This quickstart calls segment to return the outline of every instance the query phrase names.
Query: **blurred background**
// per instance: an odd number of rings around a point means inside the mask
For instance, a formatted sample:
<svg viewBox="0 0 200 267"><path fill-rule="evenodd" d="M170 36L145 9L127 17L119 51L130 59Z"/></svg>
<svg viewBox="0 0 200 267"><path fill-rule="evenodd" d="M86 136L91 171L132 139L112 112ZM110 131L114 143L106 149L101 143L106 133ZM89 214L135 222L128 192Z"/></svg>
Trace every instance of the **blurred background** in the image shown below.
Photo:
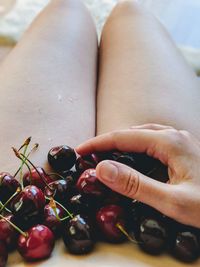
<svg viewBox="0 0 200 267"><path fill-rule="evenodd" d="M179 48L187 60L199 75L200 73L200 0L137 0L140 2L154 13L158 17L168 30ZM0 0L0 61L2 61L13 47L20 39L24 32L38 13L47 5L50 0ZM113 7L119 0L83 0L87 6L91 11L97 26L99 35L106 18Z"/></svg>

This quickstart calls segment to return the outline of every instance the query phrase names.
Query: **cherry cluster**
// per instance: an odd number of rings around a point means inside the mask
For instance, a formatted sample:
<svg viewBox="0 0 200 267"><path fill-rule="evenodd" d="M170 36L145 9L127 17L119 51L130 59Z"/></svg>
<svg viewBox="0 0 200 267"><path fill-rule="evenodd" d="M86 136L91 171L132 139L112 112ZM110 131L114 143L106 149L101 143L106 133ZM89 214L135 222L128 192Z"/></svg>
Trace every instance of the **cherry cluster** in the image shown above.
<svg viewBox="0 0 200 267"><path fill-rule="evenodd" d="M159 254L167 250L175 257L186 262L191 262L198 259L200 251L200 237L199 230L179 223L165 216L154 209L136 200L132 200L109 189L97 179L95 168L100 161L107 159L113 160L127 165L155 179L159 177L161 182L168 181L167 168L161 162L142 153L131 153L115 151L96 153L78 157L75 150L65 145L52 148L48 154L48 161L54 172L48 173L41 167L37 167L28 159L33 150L27 152L30 141L29 137L18 150L13 148L15 154L21 161L20 167L14 175L4 172L0 173L0 267L5 267L9 252L16 248L26 261L35 261L47 258L51 255L56 239L62 237L67 250L73 254L86 254L93 250L97 241L116 243L128 241L138 245L143 251L155 255ZM23 174L24 165L29 169ZM35 144L34 149L39 146Z"/></svg>

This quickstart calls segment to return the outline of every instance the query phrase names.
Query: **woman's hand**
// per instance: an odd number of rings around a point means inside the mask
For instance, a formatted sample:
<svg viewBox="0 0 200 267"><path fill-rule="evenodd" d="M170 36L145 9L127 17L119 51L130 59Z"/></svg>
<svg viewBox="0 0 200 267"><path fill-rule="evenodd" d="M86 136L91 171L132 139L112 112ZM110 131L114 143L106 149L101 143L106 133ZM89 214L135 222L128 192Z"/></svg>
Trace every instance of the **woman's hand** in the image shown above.
<svg viewBox="0 0 200 267"><path fill-rule="evenodd" d="M169 179L169 183L165 184L150 178L122 164L112 161L107 160L99 163L96 170L98 178L105 184L113 190L125 195L131 198L136 199L153 207L168 216L184 224L195 226L200 228L200 143L196 138L186 131L179 131L171 127L155 124L140 125L142 126L131 127L131 129L111 132L96 137L89 140L77 147L76 151L81 155L85 155L93 152L115 150L147 153L148 155L158 159L164 164L168 166Z"/></svg>

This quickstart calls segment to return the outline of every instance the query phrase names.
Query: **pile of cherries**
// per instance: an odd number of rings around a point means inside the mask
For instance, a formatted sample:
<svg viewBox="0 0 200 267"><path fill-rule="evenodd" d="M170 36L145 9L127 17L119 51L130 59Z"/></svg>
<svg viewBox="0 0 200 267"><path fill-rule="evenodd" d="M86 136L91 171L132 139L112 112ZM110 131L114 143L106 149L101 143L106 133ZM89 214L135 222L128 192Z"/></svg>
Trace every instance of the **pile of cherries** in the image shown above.
<svg viewBox="0 0 200 267"><path fill-rule="evenodd" d="M115 151L104 152L78 157L73 149L65 145L52 148L48 154L48 161L54 172L47 174L42 167L36 167L29 159L31 152L26 152L31 139L27 139L20 149L14 149L15 154L21 161L21 165L14 175L4 172L0 173L0 267L6 266L8 252L17 249L23 258L27 261L35 261L47 258L51 255L56 238L62 237L68 251L73 254L86 254L93 250L97 241L116 243L130 241L136 244L145 252L156 255L168 250L174 257L186 262L191 262L198 259L200 252L200 233L198 229L183 225L165 216L154 209L138 201L129 199L109 189L97 179L95 168L100 161L107 159L113 160L127 165L153 178L162 177L160 181L164 182L168 181L167 167L163 165L159 161L141 153L131 153ZM27 173L22 173L25 165L28 169Z"/></svg>

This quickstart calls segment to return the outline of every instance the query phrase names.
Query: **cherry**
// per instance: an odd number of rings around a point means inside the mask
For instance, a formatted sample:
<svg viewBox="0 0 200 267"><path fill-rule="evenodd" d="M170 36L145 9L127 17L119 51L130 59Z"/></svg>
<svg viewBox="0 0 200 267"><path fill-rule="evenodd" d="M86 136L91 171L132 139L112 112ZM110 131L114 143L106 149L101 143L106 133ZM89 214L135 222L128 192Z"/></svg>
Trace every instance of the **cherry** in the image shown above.
<svg viewBox="0 0 200 267"><path fill-rule="evenodd" d="M116 161L122 154L121 152L117 151L107 151L105 152L100 152L98 153L98 157L100 161L107 160L111 160Z"/></svg>
<svg viewBox="0 0 200 267"><path fill-rule="evenodd" d="M121 242L125 240L125 236L121 231L117 225L119 225L123 228L125 229L125 215L124 211L121 206L115 205L108 205L103 207L97 212L96 217L96 221L99 228L104 235L107 240L111 242L116 243Z"/></svg>
<svg viewBox="0 0 200 267"><path fill-rule="evenodd" d="M14 198L10 204L10 208L13 213L16 217L16 223L25 229L31 226L40 220L41 220L41 215L43 214L45 203L45 198L43 193L40 189L33 185L28 185L30 186L27 186Z"/></svg>
<svg viewBox="0 0 200 267"><path fill-rule="evenodd" d="M146 218L146 219L142 221L140 225L139 240L139 244L142 249L146 252L155 255L159 254L163 251L166 246L167 238L167 231L165 226L158 220L154 218Z"/></svg>
<svg viewBox="0 0 200 267"><path fill-rule="evenodd" d="M134 159L131 155L132 154L125 153L116 158L116 161L126 165L130 167L134 168L134 167L136 163Z"/></svg>
<svg viewBox="0 0 200 267"><path fill-rule="evenodd" d="M0 200L3 204L4 203L15 193L17 189L21 187L19 182L11 175L9 173L3 172L4 173L0 173Z"/></svg>
<svg viewBox="0 0 200 267"><path fill-rule="evenodd" d="M64 228L63 235L63 239L66 246L70 253L75 254L84 254L88 253L92 250L94 246L94 242L92 236L92 227L88 220L82 216L80 215L76 215L75 217L70 220Z"/></svg>
<svg viewBox="0 0 200 267"><path fill-rule="evenodd" d="M5 243L8 249L10 250L14 249L16 245L16 241L18 234L18 233L5 219L1 218L0 221L0 240ZM14 221L14 216L10 214L10 215L5 216L5 218L13 223Z"/></svg>
<svg viewBox="0 0 200 267"><path fill-rule="evenodd" d="M52 208L50 204L47 204L44 209L44 219L43 224L47 226L55 235L55 236L59 236L61 232L62 228L62 221L58 219L60 218L60 219L64 218L65 214L65 212L62 207L61 208L58 204L56 207L56 211Z"/></svg>
<svg viewBox="0 0 200 267"><path fill-rule="evenodd" d="M42 190L44 190L46 183L48 184L54 181L49 175L47 175L43 168L39 167L35 168L37 169L33 168L31 169L31 173L29 170L28 172L24 174L23 178L23 182L25 186L30 185L34 185L41 189Z"/></svg>
<svg viewBox="0 0 200 267"><path fill-rule="evenodd" d="M99 181L96 175L96 170L94 169L89 169L85 171L82 174L79 178L76 185L77 189L80 193L82 193L93 196L99 198L103 198L106 196L108 189L106 186Z"/></svg>
<svg viewBox="0 0 200 267"><path fill-rule="evenodd" d="M88 195L78 194L71 197L69 202L70 204L70 209L76 214L80 213L83 214L89 214L94 211L97 207L98 202L97 204L93 199L91 199L86 196Z"/></svg>
<svg viewBox="0 0 200 267"><path fill-rule="evenodd" d="M54 240L54 235L51 230L47 227L43 225L36 225L28 230L25 234L27 235L25 236L21 234L20 236L19 236L17 249L23 258L28 261L34 261L43 259L48 258L51 254L54 247L55 239Z"/></svg>
<svg viewBox="0 0 200 267"><path fill-rule="evenodd" d="M60 145L62 146L58 146L51 149L48 154L48 161L51 167L55 170L59 172L63 172L68 170L72 168L74 165L76 161L76 154L74 150L68 146L64 145Z"/></svg>
<svg viewBox="0 0 200 267"><path fill-rule="evenodd" d="M91 154L79 157L76 161L75 167L78 172L81 173L86 170L88 169L95 168L99 162L100 160L97 155L98 154L93 153Z"/></svg>
<svg viewBox="0 0 200 267"><path fill-rule="evenodd" d="M3 243L0 239L0 267L5 267L7 262L8 256L8 254L5 243Z"/></svg>
<svg viewBox="0 0 200 267"><path fill-rule="evenodd" d="M173 245L172 252L175 257L184 262L192 262L198 259L200 250L200 247L197 238L196 234L188 230L189 231L185 231L177 233L176 238L175 236L175 241Z"/></svg>
<svg viewBox="0 0 200 267"><path fill-rule="evenodd" d="M66 180L58 180L51 183L50 183L48 187L46 186L44 193L46 194L44 195L48 197L52 197L56 200L62 204L66 205L68 201L71 196L71 182Z"/></svg>

